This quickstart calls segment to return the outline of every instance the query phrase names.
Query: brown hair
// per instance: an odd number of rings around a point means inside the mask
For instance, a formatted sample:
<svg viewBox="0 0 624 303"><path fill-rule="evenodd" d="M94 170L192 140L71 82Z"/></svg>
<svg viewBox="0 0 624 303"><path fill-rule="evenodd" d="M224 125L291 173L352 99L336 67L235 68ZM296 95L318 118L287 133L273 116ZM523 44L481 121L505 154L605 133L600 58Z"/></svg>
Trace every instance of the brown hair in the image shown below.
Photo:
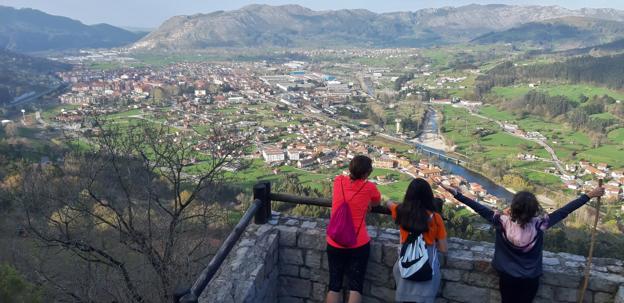
<svg viewBox="0 0 624 303"><path fill-rule="evenodd" d="M373 169L372 166L372 161L369 157L362 155L358 155L353 158L350 162L349 167L350 177L352 180L365 179L369 176Z"/></svg>
<svg viewBox="0 0 624 303"><path fill-rule="evenodd" d="M511 219L515 222L523 227L528 223L538 214L539 210L539 204L537 199L534 194L526 191L522 191L515 194L512 201L511 208Z"/></svg>

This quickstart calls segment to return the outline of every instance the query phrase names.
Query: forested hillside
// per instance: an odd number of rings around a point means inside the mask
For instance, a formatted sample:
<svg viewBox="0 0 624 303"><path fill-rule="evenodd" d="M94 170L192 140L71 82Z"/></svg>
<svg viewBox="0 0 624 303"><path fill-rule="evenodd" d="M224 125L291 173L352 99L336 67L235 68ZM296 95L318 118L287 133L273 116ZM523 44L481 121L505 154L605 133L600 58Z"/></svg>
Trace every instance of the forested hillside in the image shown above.
<svg viewBox="0 0 624 303"><path fill-rule="evenodd" d="M495 86L508 86L521 81L562 81L575 84L578 83L586 83L609 87L615 89L624 89L624 54L620 54L613 56L596 57L588 56L583 56L570 59L562 62L524 66L517 66L510 62L506 62L495 67L485 74L477 78L475 92L478 96L482 96L488 92Z"/></svg>

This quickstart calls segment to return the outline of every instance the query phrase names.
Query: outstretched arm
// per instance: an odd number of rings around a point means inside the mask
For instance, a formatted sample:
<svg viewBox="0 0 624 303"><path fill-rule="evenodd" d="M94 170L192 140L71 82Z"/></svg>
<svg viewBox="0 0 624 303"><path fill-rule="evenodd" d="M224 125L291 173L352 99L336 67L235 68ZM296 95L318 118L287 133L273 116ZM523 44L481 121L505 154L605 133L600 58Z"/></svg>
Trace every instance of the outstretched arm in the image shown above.
<svg viewBox="0 0 624 303"><path fill-rule="evenodd" d="M584 194L557 210L548 215L548 228L555 225L567 217L571 213L579 208L584 205L594 197L599 197L604 195L604 190L602 187L598 187L586 194Z"/></svg>
<svg viewBox="0 0 624 303"><path fill-rule="evenodd" d="M439 185L453 195L455 199L471 208L477 213L489 222L492 222L494 215L494 211L487 207L469 198L462 195L456 188L441 184Z"/></svg>

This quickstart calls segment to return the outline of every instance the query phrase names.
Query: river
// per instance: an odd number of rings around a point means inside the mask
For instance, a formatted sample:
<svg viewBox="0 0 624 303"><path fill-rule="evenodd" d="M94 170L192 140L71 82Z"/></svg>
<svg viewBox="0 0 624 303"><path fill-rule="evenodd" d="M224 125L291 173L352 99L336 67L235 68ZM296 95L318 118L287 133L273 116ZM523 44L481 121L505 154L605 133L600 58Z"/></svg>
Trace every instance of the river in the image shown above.
<svg viewBox="0 0 624 303"><path fill-rule="evenodd" d="M433 157L435 163L449 173L463 177L469 182L474 182L483 186L489 193L505 200L510 203L514 194L503 187L486 177L480 174L470 170L454 162L446 160L442 158ZM423 131L421 136L425 136L438 133L439 126L437 116L437 111L431 110L427 117ZM447 153L443 150L433 148L426 145L418 144L421 148L445 155Z"/></svg>

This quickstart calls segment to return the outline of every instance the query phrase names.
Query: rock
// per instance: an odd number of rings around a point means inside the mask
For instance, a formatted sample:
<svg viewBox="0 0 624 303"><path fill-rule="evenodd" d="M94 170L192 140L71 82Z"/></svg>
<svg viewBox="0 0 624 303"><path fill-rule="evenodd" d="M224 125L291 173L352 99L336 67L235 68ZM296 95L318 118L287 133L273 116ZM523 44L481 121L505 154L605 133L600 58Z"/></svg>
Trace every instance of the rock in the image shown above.
<svg viewBox="0 0 624 303"><path fill-rule="evenodd" d="M279 245L282 247L295 247L297 244L297 233L298 229L296 227L290 226L276 226L279 231Z"/></svg>
<svg viewBox="0 0 624 303"><path fill-rule="evenodd" d="M554 299L554 291L552 286L546 285L544 283L540 283L540 286L537 293L537 297L540 298L551 300Z"/></svg>
<svg viewBox="0 0 624 303"><path fill-rule="evenodd" d="M476 286L488 288L498 288L498 278L496 275L479 273L477 272L469 272L464 275L462 281L465 283L472 286Z"/></svg>
<svg viewBox="0 0 624 303"><path fill-rule="evenodd" d="M326 285L319 283L313 283L312 286L312 299L316 300L317 301L323 301L325 297L327 292L327 288Z"/></svg>
<svg viewBox="0 0 624 303"><path fill-rule="evenodd" d="M384 264L389 267L392 267L397 260L398 258L398 249L396 245L384 244L382 248L383 254L382 260L383 264Z"/></svg>
<svg viewBox="0 0 624 303"><path fill-rule="evenodd" d="M280 248L279 251L279 259L281 264L285 264L302 265L304 264L302 252L300 249L288 248Z"/></svg>
<svg viewBox="0 0 624 303"><path fill-rule="evenodd" d="M302 223L301 226L302 229L312 229L316 228L317 224L317 222L310 221L306 221Z"/></svg>
<svg viewBox="0 0 624 303"><path fill-rule="evenodd" d="M624 303L624 285L623 285L619 287L618 291L615 296L614 303Z"/></svg>
<svg viewBox="0 0 624 303"><path fill-rule="evenodd" d="M285 276L299 277L299 267L295 265L283 264L282 263L279 267L279 271L280 275Z"/></svg>
<svg viewBox="0 0 624 303"><path fill-rule="evenodd" d="M483 302L484 298L488 298L489 294L487 289L471 286L465 284L454 282L447 282L444 286L443 292L444 298L452 301L463 302Z"/></svg>
<svg viewBox="0 0 624 303"><path fill-rule="evenodd" d="M579 289L575 288L570 288L560 287L555 289L555 294L554 299L559 302L576 302L578 301L579 293ZM591 303L593 295L591 291L586 291L584 302Z"/></svg>
<svg viewBox="0 0 624 303"><path fill-rule="evenodd" d="M606 293L600 292L596 292L595 294L594 292L593 303L607 303L614 302L614 295Z"/></svg>
<svg viewBox="0 0 624 303"><path fill-rule="evenodd" d="M325 234L320 231L321 230L312 229L310 230L306 230L300 233L298 239L297 246L304 249L325 250L326 247Z"/></svg>
<svg viewBox="0 0 624 303"><path fill-rule="evenodd" d="M321 266L321 252L314 250L307 250L305 256L305 265L310 268L320 268Z"/></svg>
<svg viewBox="0 0 624 303"><path fill-rule="evenodd" d="M304 298L309 298L311 291L311 282L307 280L297 278L289 277L280 277L279 280L280 285L279 286L279 296L286 296Z"/></svg>
<svg viewBox="0 0 624 303"><path fill-rule="evenodd" d="M376 242L372 242L371 245L370 255L369 259L372 261L379 263L383 262L382 261L382 244Z"/></svg>
<svg viewBox="0 0 624 303"><path fill-rule="evenodd" d="M580 285L582 279L581 275L572 275L563 273L559 273L545 272L542 278L542 283L555 286L562 287L570 287L574 285Z"/></svg>
<svg viewBox="0 0 624 303"><path fill-rule="evenodd" d="M382 287L374 286L375 285L371 286L371 294L372 296L381 300L384 302L394 302L395 297L395 293L394 290L386 288L387 287Z"/></svg>
<svg viewBox="0 0 624 303"><path fill-rule="evenodd" d="M441 270L442 274L442 279L444 280L456 282L461 280L462 272L462 271L455 269L442 268Z"/></svg>
<svg viewBox="0 0 624 303"><path fill-rule="evenodd" d="M559 259L555 258L551 258L545 257L543 259L543 264L545 265L552 266L556 266L560 265L560 263Z"/></svg>

